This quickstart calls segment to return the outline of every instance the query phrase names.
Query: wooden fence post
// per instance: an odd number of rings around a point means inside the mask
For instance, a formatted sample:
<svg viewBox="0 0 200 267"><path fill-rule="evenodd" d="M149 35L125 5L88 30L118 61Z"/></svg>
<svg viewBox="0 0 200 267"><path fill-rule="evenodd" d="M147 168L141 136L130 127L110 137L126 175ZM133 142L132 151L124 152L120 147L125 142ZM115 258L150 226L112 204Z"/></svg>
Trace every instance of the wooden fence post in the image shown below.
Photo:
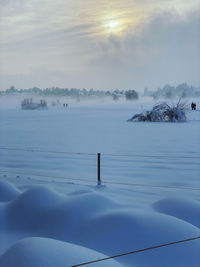
<svg viewBox="0 0 200 267"><path fill-rule="evenodd" d="M96 184L101 185L101 155L99 152L97 155L97 173L98 183Z"/></svg>

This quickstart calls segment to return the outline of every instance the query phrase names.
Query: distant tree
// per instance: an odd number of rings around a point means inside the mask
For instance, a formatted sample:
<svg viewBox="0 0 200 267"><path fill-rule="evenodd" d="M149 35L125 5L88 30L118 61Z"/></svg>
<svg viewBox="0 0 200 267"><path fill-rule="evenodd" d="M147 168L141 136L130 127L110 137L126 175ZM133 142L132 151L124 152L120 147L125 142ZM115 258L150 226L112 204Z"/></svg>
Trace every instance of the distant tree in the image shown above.
<svg viewBox="0 0 200 267"><path fill-rule="evenodd" d="M164 96L165 96L165 98L169 99L173 98L174 95L172 91L167 91Z"/></svg>
<svg viewBox="0 0 200 267"><path fill-rule="evenodd" d="M112 97L114 101L119 100L119 96L117 94L113 93L112 96Z"/></svg>
<svg viewBox="0 0 200 267"><path fill-rule="evenodd" d="M107 90L105 93L105 96L110 96L111 94L111 92Z"/></svg>
<svg viewBox="0 0 200 267"><path fill-rule="evenodd" d="M184 98L188 96L189 95L193 95L193 91L192 87L188 86L188 84L186 83L181 83L183 84L179 84L176 88L176 91L177 95L182 96Z"/></svg>
<svg viewBox="0 0 200 267"><path fill-rule="evenodd" d="M139 97L138 93L134 90L129 90L125 92L125 96L127 100L137 100Z"/></svg>
<svg viewBox="0 0 200 267"><path fill-rule="evenodd" d="M81 94L85 96L89 95L88 94L88 91L84 88L81 90Z"/></svg>
<svg viewBox="0 0 200 267"><path fill-rule="evenodd" d="M92 96L94 95L94 89L92 87L89 91L89 95Z"/></svg>
<svg viewBox="0 0 200 267"><path fill-rule="evenodd" d="M162 96L168 99L172 98L173 97L174 97L175 92L175 88L172 86L168 84L164 86L162 90L163 92Z"/></svg>

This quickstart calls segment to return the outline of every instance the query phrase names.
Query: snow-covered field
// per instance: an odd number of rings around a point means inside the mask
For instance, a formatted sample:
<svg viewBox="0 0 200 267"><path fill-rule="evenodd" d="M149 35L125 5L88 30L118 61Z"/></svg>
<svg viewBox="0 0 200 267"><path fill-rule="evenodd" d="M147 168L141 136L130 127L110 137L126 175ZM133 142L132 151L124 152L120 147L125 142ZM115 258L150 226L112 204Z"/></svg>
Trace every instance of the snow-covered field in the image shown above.
<svg viewBox="0 0 200 267"><path fill-rule="evenodd" d="M152 108L154 102L147 99L131 102L71 102L68 108L50 108L46 110L20 110L20 101L2 98L0 102L0 228L0 267L18 266L23 267L70 266L115 255L171 242L200 236L200 137L200 100L196 101L198 111L187 111L188 122L184 123L132 123L125 121L137 113ZM152 266L175 266L180 267L199 266L200 238L196 240L90 264L92 266L131 266L135 267ZM97 152L101 153L101 170L102 186L97 186Z"/></svg>

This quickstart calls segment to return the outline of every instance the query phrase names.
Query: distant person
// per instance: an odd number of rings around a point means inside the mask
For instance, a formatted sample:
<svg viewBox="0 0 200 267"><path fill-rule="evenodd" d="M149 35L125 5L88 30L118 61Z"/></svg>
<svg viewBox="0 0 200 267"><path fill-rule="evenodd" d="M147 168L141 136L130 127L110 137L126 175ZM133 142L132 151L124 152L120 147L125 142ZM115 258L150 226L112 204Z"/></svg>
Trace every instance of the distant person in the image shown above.
<svg viewBox="0 0 200 267"><path fill-rule="evenodd" d="M191 102L193 103L191 103L191 108L192 110L196 110L196 103Z"/></svg>

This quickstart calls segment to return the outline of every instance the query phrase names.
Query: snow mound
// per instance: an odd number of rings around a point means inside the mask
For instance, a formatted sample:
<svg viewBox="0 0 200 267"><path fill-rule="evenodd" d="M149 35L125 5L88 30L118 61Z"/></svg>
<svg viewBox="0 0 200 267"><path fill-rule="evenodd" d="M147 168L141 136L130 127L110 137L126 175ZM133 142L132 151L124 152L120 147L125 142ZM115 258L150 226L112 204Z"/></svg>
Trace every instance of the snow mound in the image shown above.
<svg viewBox="0 0 200 267"><path fill-rule="evenodd" d="M51 237L57 238L61 240L73 242L80 242L80 238L81 232L79 231L84 231L81 226L88 223L90 218L92 218L103 212L107 210L111 210L120 207L111 200L97 193L92 193L87 193L79 195L75 195L68 197L66 197L64 201L58 205L51 208L53 209L48 210L43 218L43 222L44 230L47 235L51 232Z"/></svg>
<svg viewBox="0 0 200 267"><path fill-rule="evenodd" d="M20 194L19 190L13 185L9 183L4 181L0 181L0 202L7 202L14 199L15 198Z"/></svg>
<svg viewBox="0 0 200 267"><path fill-rule="evenodd" d="M17 229L19 228L24 230L27 228L31 229L37 225L39 226L41 222L43 212L46 211L59 203L63 201L63 196L48 188L40 186L37 186L25 191L21 194L15 199L7 204L6 211L7 209L7 218L8 224L10 224Z"/></svg>
<svg viewBox="0 0 200 267"><path fill-rule="evenodd" d="M105 258L107 256L92 250L79 246L68 243L46 238L28 238L18 242L4 253L0 258L0 267L11 267L15 266L26 267L64 267L86 262L101 258ZM98 263L96 263L95 266L120 267L122 265L113 260Z"/></svg>
<svg viewBox="0 0 200 267"><path fill-rule="evenodd" d="M159 201L153 204L153 209L161 213L167 214L173 216L190 223L200 228L200 202L192 200L175 198L168 198Z"/></svg>
<svg viewBox="0 0 200 267"><path fill-rule="evenodd" d="M173 217L153 212L148 212L125 209L119 209L112 211L107 211L102 213L83 224L81 230L79 227L79 238L82 245L92 248L108 255L113 255L158 245L199 235L199 229L190 224ZM133 262L137 266L160 267L162 258L165 262L166 266L189 266L191 262L195 265L200 247L200 240L183 246L174 246L143 253L131 255L115 259L126 266L133 266Z"/></svg>
<svg viewBox="0 0 200 267"><path fill-rule="evenodd" d="M51 207L61 201L63 197L62 195L57 193L53 190L47 187L41 186L36 186L29 189L27 190L10 203L10 208L12 207L15 209L19 209L23 211L28 211L31 207L32 209L36 207L38 208L36 209L45 209Z"/></svg>
<svg viewBox="0 0 200 267"><path fill-rule="evenodd" d="M7 267L12 266L12 258L22 262L13 266L28 266L33 261L35 266L60 266L64 262L65 266L71 266L66 264L67 260L71 260L73 258L88 261L87 256L92 254L82 251L86 249L94 250L105 255L111 256L161 244L198 236L200 232L199 228L190 223L178 218L178 216L171 216L157 212L156 206L163 207L157 203L153 206L156 211L148 210L141 210L116 203L109 198L105 196L105 192L101 191L101 194L94 191L93 192L81 191L77 194L62 195L46 187L39 186L29 189L22 193L15 199L7 203L1 203L2 211L0 214L0 222L4 221L4 229L0 229L0 240L8 242L6 249L17 242L16 246L6 250L0 247L4 254L0 262L0 266ZM183 245L177 245L143 253L116 258L116 261L125 266L136 266L141 267L145 266L152 267L160 267L163 259L166 266L180 266L182 267L193 266L198 262L198 258L200 247L200 239ZM28 239L21 241L21 239L35 236L39 239ZM68 243L83 247L80 251L74 246ZM50 263L46 262L47 258L52 259ZM28 260L23 263L23 257ZM173 206L174 202L168 205ZM104 266L102 262L99 266Z"/></svg>

